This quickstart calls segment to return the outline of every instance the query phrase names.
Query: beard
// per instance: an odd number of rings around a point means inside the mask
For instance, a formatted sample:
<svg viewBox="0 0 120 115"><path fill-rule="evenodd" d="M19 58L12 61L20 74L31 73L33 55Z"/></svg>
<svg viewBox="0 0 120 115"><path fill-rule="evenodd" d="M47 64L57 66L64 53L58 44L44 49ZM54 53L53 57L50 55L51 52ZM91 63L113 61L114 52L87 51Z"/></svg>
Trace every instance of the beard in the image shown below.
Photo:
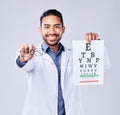
<svg viewBox="0 0 120 115"><path fill-rule="evenodd" d="M60 34L45 34L47 35L43 36L43 40L47 43L47 45L51 46L55 46L58 45L62 37L62 35ZM49 36L54 37L56 38L53 40L49 40L48 37L51 37Z"/></svg>

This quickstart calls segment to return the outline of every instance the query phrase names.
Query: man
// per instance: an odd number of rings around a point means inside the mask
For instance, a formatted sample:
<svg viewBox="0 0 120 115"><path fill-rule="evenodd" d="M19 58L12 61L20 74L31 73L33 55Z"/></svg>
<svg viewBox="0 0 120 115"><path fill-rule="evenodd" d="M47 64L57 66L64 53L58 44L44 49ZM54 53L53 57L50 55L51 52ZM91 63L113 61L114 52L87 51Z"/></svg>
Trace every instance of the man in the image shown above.
<svg viewBox="0 0 120 115"><path fill-rule="evenodd" d="M35 51L36 49L34 45L29 44L25 44L21 46L20 53L17 57L16 62L17 66L21 69L25 71L27 73L28 85L28 91L22 115L82 115L81 102L80 94L80 90L79 86L74 86L72 82L72 57L71 50L67 48L60 43L61 38L65 31L65 27L63 21L62 14L58 11L54 9L51 9L44 12L40 19L40 34L41 32L43 38L43 42L38 48L42 50L42 52L40 56L35 56ZM97 40L98 38L98 34L94 33L87 33L85 38L87 42L91 42L91 40Z"/></svg>

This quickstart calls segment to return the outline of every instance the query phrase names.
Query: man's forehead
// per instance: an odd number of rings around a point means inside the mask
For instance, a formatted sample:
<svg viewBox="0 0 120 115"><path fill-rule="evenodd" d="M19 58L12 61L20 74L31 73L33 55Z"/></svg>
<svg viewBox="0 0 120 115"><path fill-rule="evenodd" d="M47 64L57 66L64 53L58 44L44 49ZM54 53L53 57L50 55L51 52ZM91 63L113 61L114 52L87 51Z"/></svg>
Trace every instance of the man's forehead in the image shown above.
<svg viewBox="0 0 120 115"><path fill-rule="evenodd" d="M49 16L44 17L42 21L42 26L48 25L48 26L61 25L62 25L61 21L59 17L53 15L49 15Z"/></svg>
<svg viewBox="0 0 120 115"><path fill-rule="evenodd" d="M59 25L61 26L61 23L50 24L48 23L42 23L43 26L47 26L56 25L60 26Z"/></svg>
<svg viewBox="0 0 120 115"><path fill-rule="evenodd" d="M51 23L55 22L59 23L58 22L60 23L61 21L59 17L51 15L47 16L45 16L42 20L43 23L47 22Z"/></svg>

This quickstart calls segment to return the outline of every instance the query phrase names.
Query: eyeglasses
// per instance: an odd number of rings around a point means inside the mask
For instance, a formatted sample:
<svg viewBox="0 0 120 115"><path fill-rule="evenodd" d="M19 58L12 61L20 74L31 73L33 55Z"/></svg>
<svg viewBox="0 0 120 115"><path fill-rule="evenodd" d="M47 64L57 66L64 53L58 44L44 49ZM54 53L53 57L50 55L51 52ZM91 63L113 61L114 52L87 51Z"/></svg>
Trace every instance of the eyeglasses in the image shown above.
<svg viewBox="0 0 120 115"><path fill-rule="evenodd" d="M31 55L39 56L43 55L43 52L41 48L36 48L34 49L30 49L32 50L27 49L29 50L26 49L20 50L20 53L22 57L27 57Z"/></svg>

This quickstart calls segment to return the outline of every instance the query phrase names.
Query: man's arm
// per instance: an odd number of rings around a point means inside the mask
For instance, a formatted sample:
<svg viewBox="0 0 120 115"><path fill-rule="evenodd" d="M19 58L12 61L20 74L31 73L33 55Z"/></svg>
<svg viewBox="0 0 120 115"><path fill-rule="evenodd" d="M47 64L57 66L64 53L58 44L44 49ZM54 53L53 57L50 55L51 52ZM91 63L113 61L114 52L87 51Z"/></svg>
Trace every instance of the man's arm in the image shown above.
<svg viewBox="0 0 120 115"><path fill-rule="evenodd" d="M20 56L18 56L17 60L16 58L16 63L19 67L23 67L27 62L28 61L24 62L21 62L20 60Z"/></svg>
<svg viewBox="0 0 120 115"><path fill-rule="evenodd" d="M34 57L35 47L33 45L29 44L25 44L21 46L20 51L17 55L15 59L15 64L17 68L21 68L23 70L27 72L28 71L30 71L34 68L35 64L35 58L32 57Z"/></svg>

